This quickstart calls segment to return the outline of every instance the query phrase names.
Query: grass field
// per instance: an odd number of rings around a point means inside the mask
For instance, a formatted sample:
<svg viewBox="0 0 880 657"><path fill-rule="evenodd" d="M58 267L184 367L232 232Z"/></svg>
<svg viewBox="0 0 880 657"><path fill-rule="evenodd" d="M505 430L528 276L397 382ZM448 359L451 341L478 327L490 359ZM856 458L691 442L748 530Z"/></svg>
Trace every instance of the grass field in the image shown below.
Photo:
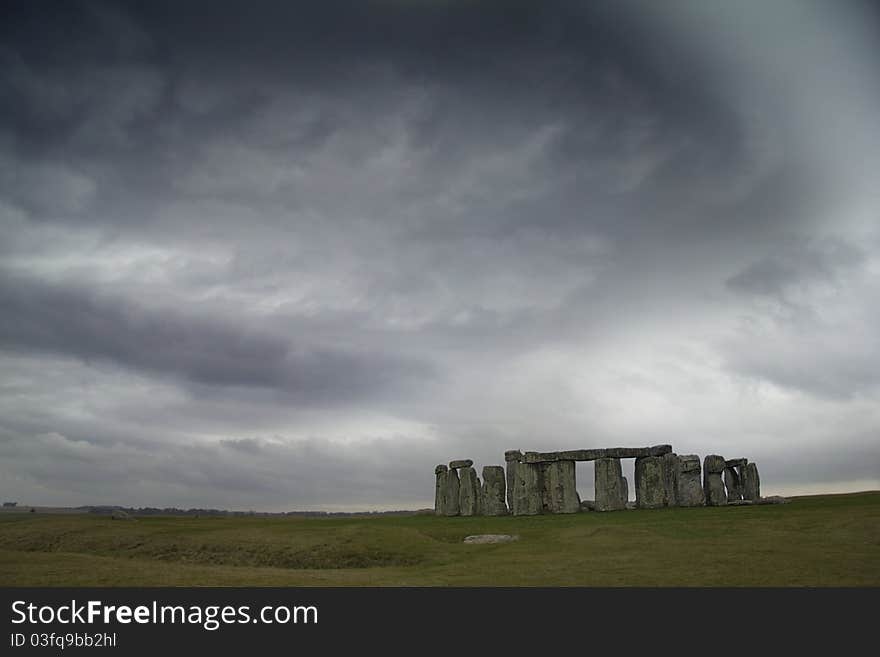
<svg viewBox="0 0 880 657"><path fill-rule="evenodd" d="M0 517L0 586L124 586L224 585L239 586L433 586L437 585L590 586L880 586L880 492L796 498L788 505L716 508L672 509L527 517L440 518L423 515L364 518L150 517L125 522L98 515L6 514ZM464 536L479 533L519 534L518 542L492 545L462 545Z"/></svg>

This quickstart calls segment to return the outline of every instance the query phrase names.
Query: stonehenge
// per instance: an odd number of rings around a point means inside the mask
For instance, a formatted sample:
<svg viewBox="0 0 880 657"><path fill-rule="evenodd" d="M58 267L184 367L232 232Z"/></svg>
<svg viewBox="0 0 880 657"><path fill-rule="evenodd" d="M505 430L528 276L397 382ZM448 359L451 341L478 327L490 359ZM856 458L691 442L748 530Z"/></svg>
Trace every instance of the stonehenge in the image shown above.
<svg viewBox="0 0 880 657"><path fill-rule="evenodd" d="M621 447L545 452L509 450L504 453L505 466L491 465L482 467L482 483L471 459L459 459L435 466L435 516L472 516L533 515L673 507L732 506L761 502L759 476L756 464L744 458L727 459L719 455L707 455L702 462L697 454L677 455L670 444L645 447ZM595 500L582 503L576 487L576 463L580 461L594 461ZM629 484L623 474L621 462L624 458L635 459L634 476L635 502L629 501Z"/></svg>

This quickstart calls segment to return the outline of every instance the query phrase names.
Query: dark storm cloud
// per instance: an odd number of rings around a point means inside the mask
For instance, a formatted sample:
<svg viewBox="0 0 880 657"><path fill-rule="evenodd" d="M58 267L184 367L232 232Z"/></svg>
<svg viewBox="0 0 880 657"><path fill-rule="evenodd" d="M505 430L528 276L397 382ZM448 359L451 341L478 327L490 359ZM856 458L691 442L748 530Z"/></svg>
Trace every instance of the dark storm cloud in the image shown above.
<svg viewBox="0 0 880 657"><path fill-rule="evenodd" d="M392 355L384 357L378 353L347 353L342 349L296 344L296 338L287 339L237 326L220 318L203 317L174 310L150 310L129 302L105 297L74 287L48 285L37 281L5 276L0 279L0 305L4 310L0 323L0 347L12 350L46 351L81 359L107 359L124 366L175 375L197 383L219 386L255 386L283 390L291 401L328 402L351 401L390 393L401 394L406 388L433 376L427 365Z"/></svg>
<svg viewBox="0 0 880 657"><path fill-rule="evenodd" d="M428 106L405 126L413 149L425 155L426 173L445 177L478 149L508 144L547 124L561 123L547 150L555 177L552 194L567 194L566 184L614 198L594 200L594 207L619 200L621 186L649 185L644 201L632 200L633 213L612 219L597 211L588 219L563 204L554 223L575 228L586 221L614 231L644 224L641 212L681 176L690 176L695 187L715 175L734 175L748 159L739 118L707 84L711 71L696 70L700 62L670 39L660 41L640 22L637 7L571 3L340 3L319 8L265 2L242 17L235 5L134 4L130 9L89 3L71 5L55 16L27 3L15 6L4 48L4 92L16 100L3 110L17 169L34 169L34 180L10 181L10 196L26 208L45 212L46 195L28 189L41 183L40 157L51 156L75 168L82 187L96 186L89 213L64 204L65 214L120 223L149 220L154 203L148 197L181 193L173 182L202 163L197 156L208 141L227 137L267 152L285 152L285 161L303 162L304 156L354 124L362 144L353 143L345 155L356 158L374 152L383 137L370 138L370 124L400 109L403 88L429 89ZM485 232L499 222L507 229L534 216L535 203L501 209L485 203L475 205L484 221L471 227ZM295 99L280 109L317 108L296 127L253 121L288 95ZM262 187L241 183L238 190L214 189L211 196L252 200ZM295 190L280 200L288 207L304 205ZM415 189L402 191L421 194L428 183L420 181Z"/></svg>
<svg viewBox="0 0 880 657"><path fill-rule="evenodd" d="M15 2L4 4L0 33L0 196L0 446L6 471L34 500L52 502L67 489L84 501L268 508L429 503L431 467L456 456L493 464L507 448L546 449L672 441L680 451L744 455L763 464L767 484L875 486L863 464L875 459L880 335L876 180L880 152L877 12L867 4L673 2L498 2ZM820 456L828 442L837 445L833 461Z"/></svg>

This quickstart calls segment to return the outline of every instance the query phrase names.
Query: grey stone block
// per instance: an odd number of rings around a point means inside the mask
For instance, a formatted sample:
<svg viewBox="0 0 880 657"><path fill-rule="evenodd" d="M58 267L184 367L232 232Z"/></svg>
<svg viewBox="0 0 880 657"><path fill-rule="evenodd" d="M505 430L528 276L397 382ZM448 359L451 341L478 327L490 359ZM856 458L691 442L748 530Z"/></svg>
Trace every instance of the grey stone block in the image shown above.
<svg viewBox="0 0 880 657"><path fill-rule="evenodd" d="M678 468L679 459L677 455L673 453L668 453L661 456L662 462L664 484L667 502L667 506L677 506Z"/></svg>
<svg viewBox="0 0 880 657"><path fill-rule="evenodd" d="M506 515L509 511L505 501L506 493L506 480L504 468L501 466L485 466L482 471L483 479L483 515L492 516Z"/></svg>
<svg viewBox="0 0 880 657"><path fill-rule="evenodd" d="M705 496L701 474L700 459L698 455L680 455L678 459L678 468L676 496L677 505L683 507L703 506L705 502Z"/></svg>
<svg viewBox="0 0 880 657"><path fill-rule="evenodd" d="M620 459L614 458L595 459L594 469L595 505L596 510L603 511L623 510L626 506L628 492L626 480L622 474Z"/></svg>
<svg viewBox="0 0 880 657"><path fill-rule="evenodd" d="M571 461L558 461L554 462L541 464L542 492L542 508L544 513L576 513L581 509L576 489L575 472L575 463Z"/></svg>
<svg viewBox="0 0 880 657"><path fill-rule="evenodd" d="M726 462L723 456L715 455L707 455L704 459L704 468L703 466L704 473L721 474L726 466Z"/></svg>
<svg viewBox="0 0 880 657"><path fill-rule="evenodd" d="M439 465L435 472L436 476L435 489L435 514L439 516L446 515L446 507L448 471L445 464L441 470Z"/></svg>
<svg viewBox="0 0 880 657"><path fill-rule="evenodd" d="M757 501L761 499L760 490L760 479L756 463L749 463L742 469L743 478L743 498L748 500Z"/></svg>
<svg viewBox="0 0 880 657"><path fill-rule="evenodd" d="M460 492L460 480L457 470L453 469L447 472L446 492L446 499L445 514L448 516L458 516L460 512L460 502L459 498Z"/></svg>
<svg viewBox="0 0 880 657"><path fill-rule="evenodd" d="M470 466L466 466L458 469L458 473L460 478L459 495L459 514L463 516L471 516L478 515L479 507L479 482L475 470Z"/></svg>
<svg viewBox="0 0 880 657"><path fill-rule="evenodd" d="M667 505L667 499L663 468L663 458L658 456L636 458L635 468L636 502L639 509L653 508L659 508Z"/></svg>
<svg viewBox="0 0 880 657"><path fill-rule="evenodd" d="M629 448L622 447L563 451L555 452L524 452L522 460L527 463L533 463L563 461L588 461L600 458L635 458L651 456L661 456L672 451L671 445L657 445L651 447Z"/></svg>
<svg viewBox="0 0 880 657"><path fill-rule="evenodd" d="M537 464L517 463L513 497L514 505L513 511L514 515L537 515L543 512L543 487L541 467Z"/></svg>

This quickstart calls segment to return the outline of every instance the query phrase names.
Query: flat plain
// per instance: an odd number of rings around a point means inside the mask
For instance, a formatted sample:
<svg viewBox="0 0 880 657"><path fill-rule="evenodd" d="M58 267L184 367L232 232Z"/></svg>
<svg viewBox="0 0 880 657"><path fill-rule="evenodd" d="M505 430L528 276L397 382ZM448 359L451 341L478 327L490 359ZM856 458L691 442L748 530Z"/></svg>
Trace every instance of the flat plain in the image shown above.
<svg viewBox="0 0 880 657"><path fill-rule="evenodd" d="M96 514L7 513L0 515L0 585L10 586L880 586L880 492L791 498L790 504L731 507L645 510L522 517L437 517L430 515L360 517L229 517L151 516L122 521ZM517 542L469 546L462 539L472 534L517 534Z"/></svg>

